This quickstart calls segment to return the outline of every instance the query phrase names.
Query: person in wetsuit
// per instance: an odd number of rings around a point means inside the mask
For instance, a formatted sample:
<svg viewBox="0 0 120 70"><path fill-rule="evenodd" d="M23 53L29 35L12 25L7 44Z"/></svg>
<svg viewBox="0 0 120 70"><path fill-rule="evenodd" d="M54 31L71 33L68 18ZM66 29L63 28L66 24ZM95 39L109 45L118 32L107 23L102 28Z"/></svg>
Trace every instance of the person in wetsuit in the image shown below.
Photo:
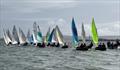
<svg viewBox="0 0 120 70"><path fill-rule="evenodd" d="M60 47L59 41L58 43L57 41L56 47Z"/></svg>

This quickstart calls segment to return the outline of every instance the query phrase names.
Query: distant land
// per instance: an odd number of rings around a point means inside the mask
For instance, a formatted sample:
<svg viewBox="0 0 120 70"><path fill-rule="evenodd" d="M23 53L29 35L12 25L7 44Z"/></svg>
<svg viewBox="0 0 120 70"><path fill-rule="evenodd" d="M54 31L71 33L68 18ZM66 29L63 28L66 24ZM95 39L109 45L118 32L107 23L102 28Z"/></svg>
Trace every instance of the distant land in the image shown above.
<svg viewBox="0 0 120 70"><path fill-rule="evenodd" d="M99 41L112 41L119 40L120 42L120 36L99 36ZM72 36L64 35L64 39L65 41L69 39L70 42L72 40ZM91 39L92 41L91 37L92 36L86 36L86 40L90 41ZM82 39L80 35L79 38L80 42ZM4 38L0 38L0 41L4 40L2 39Z"/></svg>

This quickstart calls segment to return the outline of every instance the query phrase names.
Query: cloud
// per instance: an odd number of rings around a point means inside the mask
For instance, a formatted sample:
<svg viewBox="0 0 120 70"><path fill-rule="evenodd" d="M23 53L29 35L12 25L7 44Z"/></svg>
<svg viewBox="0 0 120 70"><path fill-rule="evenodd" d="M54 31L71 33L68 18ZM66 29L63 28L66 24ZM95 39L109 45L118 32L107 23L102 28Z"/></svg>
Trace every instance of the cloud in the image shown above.
<svg viewBox="0 0 120 70"><path fill-rule="evenodd" d="M32 25L35 20L40 26L41 30L43 33L44 36L49 26L52 28L56 26L54 25L58 25L60 28L61 32L65 35L72 35L71 28L71 19L68 19L72 16L76 17L75 18L76 25L78 30L78 34L81 35L81 21L85 21L84 23L86 34L86 35L90 35L90 23L92 15L93 16L97 19L96 23L98 30L99 35L120 35L119 30L120 30L119 21L116 20L119 20L119 13L120 15L119 8L120 8L119 5L120 4L119 0L111 0L107 1L101 0L100 1L96 0L1 0L0 15L0 23L2 27L7 29L8 28L12 29L12 27L14 24L18 26L16 27L20 27L24 30L25 34L28 28L32 29ZM104 23L104 22L108 22L109 23ZM113 22L116 21L118 22Z"/></svg>
<svg viewBox="0 0 120 70"><path fill-rule="evenodd" d="M120 21L115 21L115 22L101 23L96 23L96 25L99 37L100 36L120 36ZM64 19L62 18L58 18L60 19L51 20L53 21L48 20L48 22L51 27L52 28L53 28L57 25L58 25L61 31L64 35L72 35L71 28L71 19L70 21L69 19L70 23ZM91 30L90 32L91 24L89 24L85 23L84 26L86 33L87 36L91 35ZM74 21L76 22L77 32L78 30L78 35L81 36L81 27L82 23L81 21L78 25L77 23L79 22Z"/></svg>
<svg viewBox="0 0 120 70"><path fill-rule="evenodd" d="M115 22L101 23L96 23L97 31L99 36L120 36L120 21L115 21ZM91 35L91 30L90 32L91 24L85 24L84 27L85 27L86 35Z"/></svg>

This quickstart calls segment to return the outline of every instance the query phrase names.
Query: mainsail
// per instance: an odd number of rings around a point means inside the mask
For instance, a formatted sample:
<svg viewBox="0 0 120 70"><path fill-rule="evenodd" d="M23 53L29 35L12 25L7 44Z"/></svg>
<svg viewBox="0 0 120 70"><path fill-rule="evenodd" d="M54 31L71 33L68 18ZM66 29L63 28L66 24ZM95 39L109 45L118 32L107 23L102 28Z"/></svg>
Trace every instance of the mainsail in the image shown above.
<svg viewBox="0 0 120 70"><path fill-rule="evenodd" d="M50 34L50 26L49 28L44 39L44 42L47 43L48 43L48 41Z"/></svg>
<svg viewBox="0 0 120 70"><path fill-rule="evenodd" d="M6 36L8 43L12 43L12 37L10 32L9 29L6 31Z"/></svg>
<svg viewBox="0 0 120 70"><path fill-rule="evenodd" d="M36 22L34 22L33 27L33 43L38 43L37 38L37 26Z"/></svg>
<svg viewBox="0 0 120 70"><path fill-rule="evenodd" d="M73 17L72 22L72 45L75 47L77 47L79 40L78 39L78 35L77 30L74 19Z"/></svg>
<svg viewBox="0 0 120 70"><path fill-rule="evenodd" d="M19 40L18 34L16 28L14 24L12 34L12 44L18 44Z"/></svg>
<svg viewBox="0 0 120 70"><path fill-rule="evenodd" d="M53 42L53 38L55 31L55 29L53 29L48 39L48 43L49 43Z"/></svg>
<svg viewBox="0 0 120 70"><path fill-rule="evenodd" d="M55 31L57 39L60 44L64 45L63 35L62 34L58 26L56 26Z"/></svg>
<svg viewBox="0 0 120 70"><path fill-rule="evenodd" d="M26 42L26 38L22 30L19 28L19 36L20 44L25 44Z"/></svg>
<svg viewBox="0 0 120 70"><path fill-rule="evenodd" d="M42 34L40 30L39 25L38 27L37 38L38 42L41 43L42 43Z"/></svg>
<svg viewBox="0 0 120 70"><path fill-rule="evenodd" d="M54 43L58 42L57 36L55 30L56 32L56 28L54 28L53 36L52 37L52 41L50 42Z"/></svg>
<svg viewBox="0 0 120 70"><path fill-rule="evenodd" d="M92 20L91 31L92 35L92 39L96 46L98 46L98 36L97 29L95 24L94 17Z"/></svg>
<svg viewBox="0 0 120 70"><path fill-rule="evenodd" d="M9 42L6 35L6 31L3 29L4 34L3 35L4 40L7 46L9 43Z"/></svg>
<svg viewBox="0 0 120 70"><path fill-rule="evenodd" d="M30 43L32 42L32 40L31 37L32 39L30 32L30 30L28 30L27 37L27 42Z"/></svg>
<svg viewBox="0 0 120 70"><path fill-rule="evenodd" d="M83 23L82 24L82 29L81 34L83 43L87 42L86 41L86 38L85 31Z"/></svg>

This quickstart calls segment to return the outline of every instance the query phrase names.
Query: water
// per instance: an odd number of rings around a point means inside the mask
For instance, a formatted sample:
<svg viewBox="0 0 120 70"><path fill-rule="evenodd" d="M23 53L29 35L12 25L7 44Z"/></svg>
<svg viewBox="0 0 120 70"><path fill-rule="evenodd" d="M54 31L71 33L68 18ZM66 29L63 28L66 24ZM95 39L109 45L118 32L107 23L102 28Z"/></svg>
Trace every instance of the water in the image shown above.
<svg viewBox="0 0 120 70"><path fill-rule="evenodd" d="M14 46L4 46L3 41L1 41L0 46L0 70L120 70L120 50L109 50L109 49L106 51L96 51L93 49L92 49L88 51L77 51L73 48L62 49L60 48L51 47L43 48L39 48L31 46L24 46L20 47Z"/></svg>

